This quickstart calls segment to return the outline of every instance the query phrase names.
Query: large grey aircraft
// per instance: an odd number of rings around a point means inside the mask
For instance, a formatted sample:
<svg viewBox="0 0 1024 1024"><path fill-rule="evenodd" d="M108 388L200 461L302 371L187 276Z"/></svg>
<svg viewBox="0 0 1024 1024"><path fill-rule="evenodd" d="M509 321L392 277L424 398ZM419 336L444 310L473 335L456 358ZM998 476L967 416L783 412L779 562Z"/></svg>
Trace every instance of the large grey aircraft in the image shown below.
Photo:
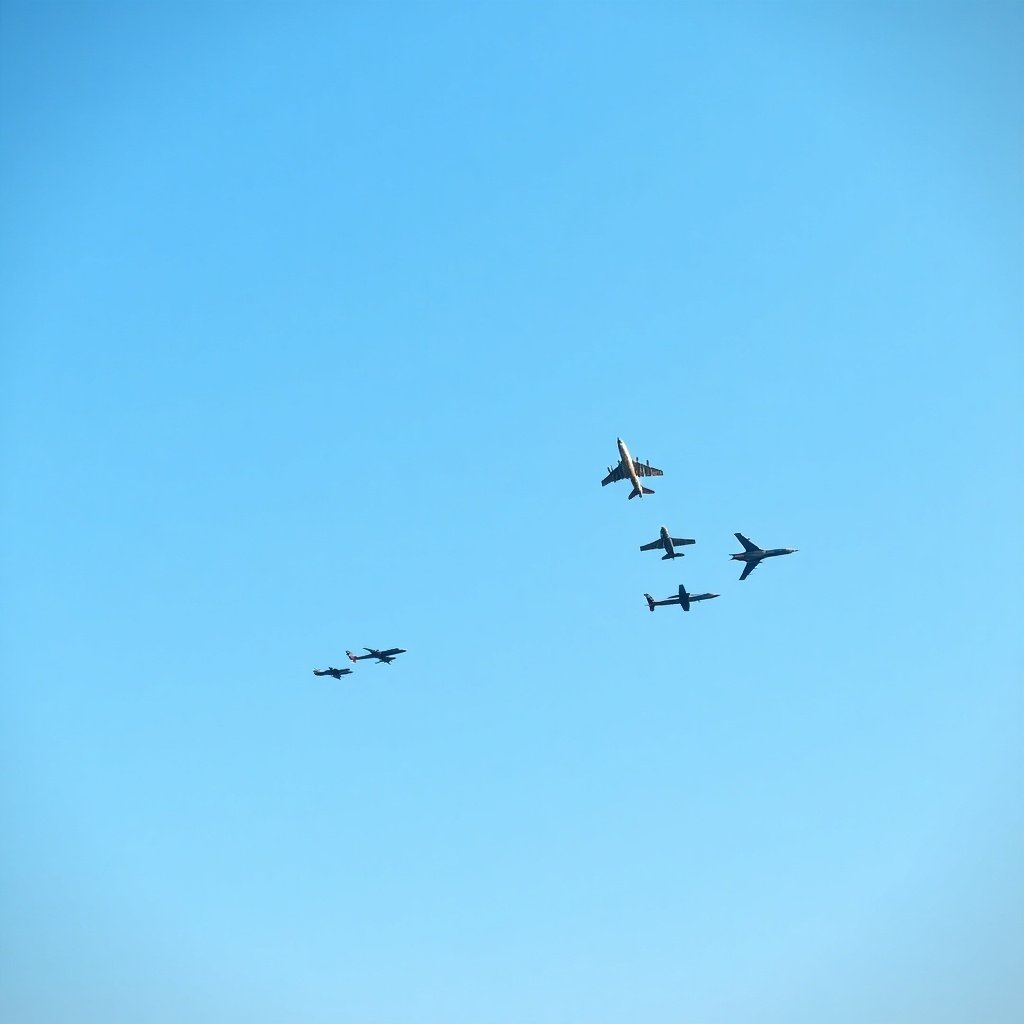
<svg viewBox="0 0 1024 1024"><path fill-rule="evenodd" d="M662 556L662 560L684 557L684 553L675 551L675 545L681 546L694 544L696 540L688 539L674 538L670 536L666 526L661 526L659 539L640 546L640 551L647 551L657 549L663 549L667 552Z"/></svg>
<svg viewBox="0 0 1024 1024"><path fill-rule="evenodd" d="M678 589L678 595L662 600L655 600L649 593L644 596L652 613L657 606L679 604L683 611L689 611L691 603L703 601L715 598L720 596L712 593L696 594L689 594L682 583Z"/></svg>
<svg viewBox="0 0 1024 1024"><path fill-rule="evenodd" d="M628 496L630 500L635 497L655 493L650 489L642 486L639 481L640 477L662 476L664 471L650 466L650 462L642 463L632 458L625 443L621 438L617 438L617 444L621 459L616 467L609 467L607 476L602 480L602 486L621 480L628 479L632 482L633 488Z"/></svg>
<svg viewBox="0 0 1024 1024"><path fill-rule="evenodd" d="M341 668L329 667L326 669L314 669L312 673L316 676L324 676L328 675L332 676L336 679L340 679L341 676L350 674L354 671L350 668Z"/></svg>
<svg viewBox="0 0 1024 1024"><path fill-rule="evenodd" d="M769 549L761 549L738 531L735 536L743 546L745 550L741 553L732 554L730 559L742 561L746 563L738 580L743 581L760 563L765 558L795 553L798 549L783 548Z"/></svg>
<svg viewBox="0 0 1024 1024"><path fill-rule="evenodd" d="M364 648L368 653L364 655L356 655L347 650L346 654L352 662L358 662L359 660L376 659L379 664L389 664L394 661L396 656L403 653L407 653L405 649L394 648L383 650Z"/></svg>

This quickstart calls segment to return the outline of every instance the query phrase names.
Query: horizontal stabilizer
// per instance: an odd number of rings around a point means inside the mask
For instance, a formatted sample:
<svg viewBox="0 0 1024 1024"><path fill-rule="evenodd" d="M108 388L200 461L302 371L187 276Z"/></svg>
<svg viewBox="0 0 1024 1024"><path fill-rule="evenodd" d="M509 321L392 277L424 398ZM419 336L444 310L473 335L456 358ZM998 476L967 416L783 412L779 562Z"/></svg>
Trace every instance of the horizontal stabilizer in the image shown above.
<svg viewBox="0 0 1024 1024"><path fill-rule="evenodd" d="M638 489L634 487L632 491L629 496L630 500L643 494L652 494L655 492L653 490L646 487L642 487Z"/></svg>
<svg viewBox="0 0 1024 1024"><path fill-rule="evenodd" d="M666 554L662 556L662 560L671 559L678 557L685 557L685 554L681 552L674 552L671 554Z"/></svg>

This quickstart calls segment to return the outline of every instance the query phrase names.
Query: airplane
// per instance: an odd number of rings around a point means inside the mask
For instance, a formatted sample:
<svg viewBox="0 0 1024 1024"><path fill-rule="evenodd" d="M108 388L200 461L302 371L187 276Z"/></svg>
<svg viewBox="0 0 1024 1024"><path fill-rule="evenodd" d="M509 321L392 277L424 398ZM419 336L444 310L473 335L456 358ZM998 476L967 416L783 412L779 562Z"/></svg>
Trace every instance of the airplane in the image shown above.
<svg viewBox="0 0 1024 1024"><path fill-rule="evenodd" d="M354 671L350 668L339 669L334 667L329 667L326 669L314 669L312 673L316 676L324 676L328 675L332 676L336 679L340 679L341 676L350 674Z"/></svg>
<svg viewBox="0 0 1024 1024"><path fill-rule="evenodd" d="M405 649L395 648L383 650L364 648L368 653L364 655L356 655L346 649L346 654L352 662L374 658L377 659L378 664L389 664L394 661L396 656L403 653L407 653Z"/></svg>
<svg viewBox="0 0 1024 1024"><path fill-rule="evenodd" d="M649 594L644 595L647 601L650 611L653 612L657 606L679 604L683 611L689 611L691 603L708 600L720 596L712 593L696 594L689 594L682 583L678 589L678 595L662 600L657 601Z"/></svg>
<svg viewBox="0 0 1024 1024"><path fill-rule="evenodd" d="M663 475L663 471L650 466L649 462L645 463L632 459L625 443L621 438L617 438L617 443L620 456L619 464L614 467L609 467L607 476L602 480L602 486L624 479L629 479L633 485L633 491L627 496L630 500L635 497L655 493L650 489L642 486L639 481L639 477L659 476Z"/></svg>
<svg viewBox="0 0 1024 1024"><path fill-rule="evenodd" d="M662 556L662 560L684 557L684 553L674 551L674 545L681 545L679 546L694 544L696 540L690 539L673 538L669 534L666 526L661 526L659 539L644 545L640 546L640 551L645 551L663 548L667 553Z"/></svg>
<svg viewBox="0 0 1024 1024"><path fill-rule="evenodd" d="M795 553L798 549L781 548L773 549L761 549L741 533L734 533L736 537L744 547L744 552L730 555L730 559L742 561L746 563L738 580L743 581L760 563L765 558Z"/></svg>

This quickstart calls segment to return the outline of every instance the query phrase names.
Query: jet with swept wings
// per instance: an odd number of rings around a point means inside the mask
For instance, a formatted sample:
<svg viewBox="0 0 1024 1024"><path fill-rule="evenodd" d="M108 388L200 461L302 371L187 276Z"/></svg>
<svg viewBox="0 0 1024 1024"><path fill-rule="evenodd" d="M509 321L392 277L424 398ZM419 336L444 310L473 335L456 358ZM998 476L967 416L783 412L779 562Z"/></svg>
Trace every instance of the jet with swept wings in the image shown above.
<svg viewBox="0 0 1024 1024"><path fill-rule="evenodd" d="M651 466L649 462L643 463L632 458L624 441L618 437L617 442L620 458L618 465L614 467L609 467L607 476L602 480L602 486L621 480L627 479L631 481L633 488L628 499L654 493L651 489L644 487L640 484L639 477L663 476L663 471Z"/></svg>
<svg viewBox="0 0 1024 1024"><path fill-rule="evenodd" d="M681 546L694 544L696 540L690 539L674 538L670 536L666 526L661 526L659 539L640 546L640 551L647 551L657 549L664 549L666 553L662 556L662 560L684 557L684 553L675 551L675 545Z"/></svg>
<svg viewBox="0 0 1024 1024"><path fill-rule="evenodd" d="M689 611L691 603L703 601L715 598L720 596L712 593L692 594L687 592L684 585L680 583L677 596L661 600L656 600L649 594L644 595L651 612L658 606L679 604L683 611Z"/></svg>
<svg viewBox="0 0 1024 1024"><path fill-rule="evenodd" d="M389 664L394 661L396 656L403 653L406 653L406 649L394 648L383 650L364 648L368 653L363 655L356 655L347 650L346 654L352 662L358 662L359 660L376 659L378 664Z"/></svg>
<svg viewBox="0 0 1024 1024"><path fill-rule="evenodd" d="M742 561L746 563L738 580L743 581L760 563L765 558L795 553L798 549L781 548L773 549L761 549L741 533L736 532L735 536L743 546L745 550L741 553L731 554L730 559Z"/></svg>
<svg viewBox="0 0 1024 1024"><path fill-rule="evenodd" d="M336 679L340 679L344 675L348 675L354 671L350 668L341 668L329 667L325 669L314 669L312 673L316 676L325 676L329 675Z"/></svg>

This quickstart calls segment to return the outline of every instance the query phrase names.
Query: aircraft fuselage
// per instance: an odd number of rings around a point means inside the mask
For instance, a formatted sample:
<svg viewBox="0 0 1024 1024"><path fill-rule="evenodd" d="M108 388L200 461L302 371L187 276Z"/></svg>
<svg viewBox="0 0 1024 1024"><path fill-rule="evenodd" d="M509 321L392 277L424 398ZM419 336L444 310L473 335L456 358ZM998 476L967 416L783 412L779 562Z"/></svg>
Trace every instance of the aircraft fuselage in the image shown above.
<svg viewBox="0 0 1024 1024"><path fill-rule="evenodd" d="M765 558L789 554L794 552L798 549L758 549L760 550L739 553L731 555L731 559L747 562L757 562Z"/></svg>
<svg viewBox="0 0 1024 1024"><path fill-rule="evenodd" d="M632 459L625 442L619 437L617 441L618 450L620 454L620 464L623 470L627 475L633 486L639 493L640 498L643 494L643 489L639 481L638 475Z"/></svg>
<svg viewBox="0 0 1024 1024"><path fill-rule="evenodd" d="M674 550L674 545L668 531L666 526L660 527L660 534L666 554L664 558L674 559L677 556Z"/></svg>

